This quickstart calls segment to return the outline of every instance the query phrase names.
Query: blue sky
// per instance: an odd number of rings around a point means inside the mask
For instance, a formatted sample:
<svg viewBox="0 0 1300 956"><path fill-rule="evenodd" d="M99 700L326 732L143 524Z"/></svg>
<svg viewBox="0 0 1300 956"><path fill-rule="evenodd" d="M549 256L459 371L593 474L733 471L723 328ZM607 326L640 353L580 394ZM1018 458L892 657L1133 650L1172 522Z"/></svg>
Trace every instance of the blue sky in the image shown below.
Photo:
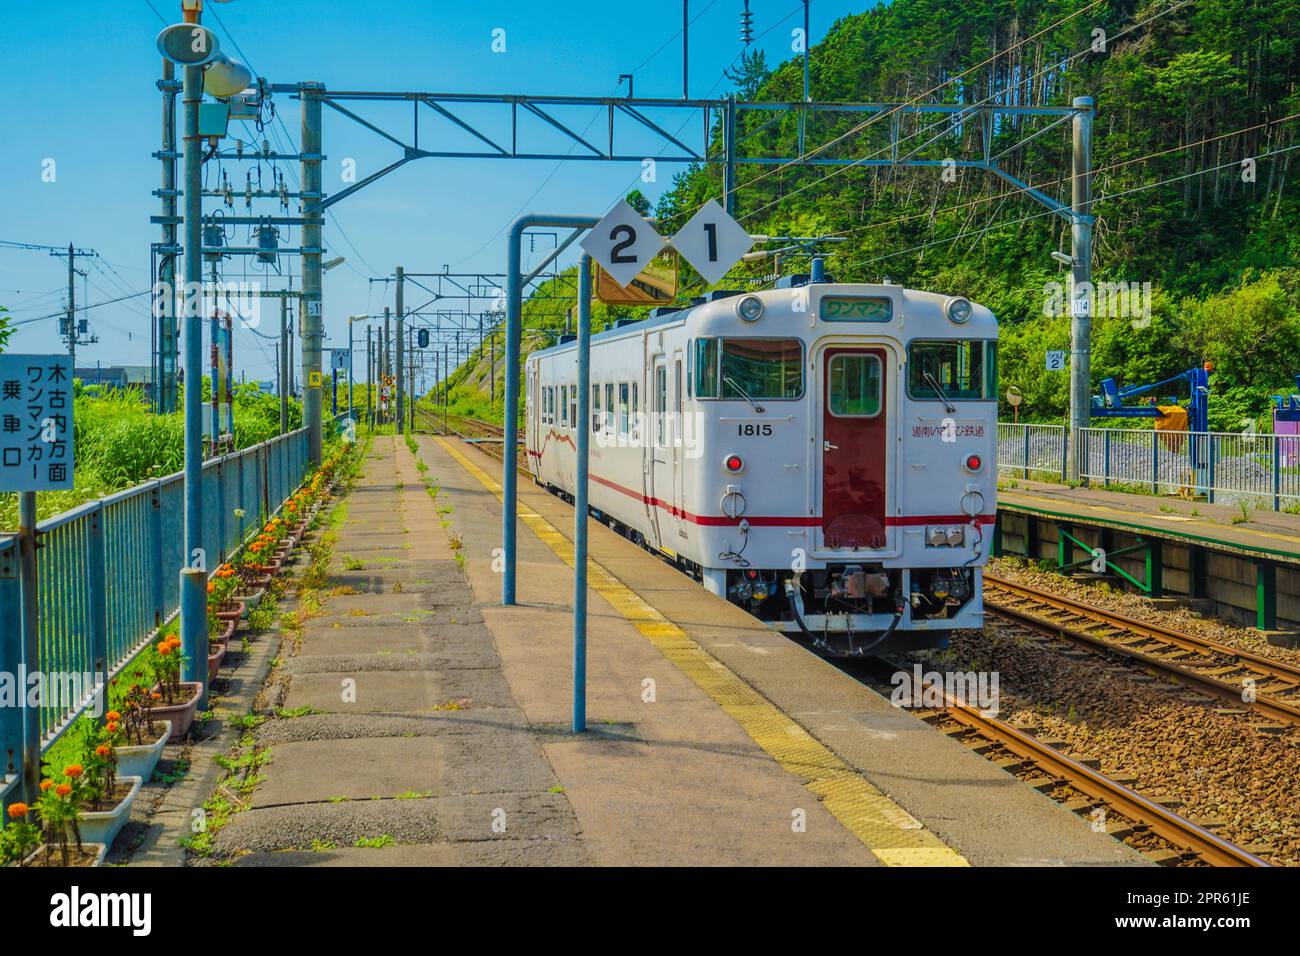
<svg viewBox="0 0 1300 956"><path fill-rule="evenodd" d="M0 7L0 35L6 38L6 91L0 102L0 239L95 249L105 262L91 271L86 291L92 304L149 287L149 244L161 238L148 217L158 212L159 163L151 157L160 137L159 58L153 43L163 20L179 21L179 0L139 0L6 0ZM209 0L205 23L216 30L225 52L237 57L236 42L256 72L280 84L314 79L336 89L606 96L618 93L618 74L635 70L636 96L678 97L681 93L680 0L532 2L444 2L328 0ZM639 164L422 159L336 204L324 235L331 255L344 255L347 263L325 275L326 346L346 345L346 316L392 305L391 287L367 282L402 265L411 272L504 270L504 228L519 211L601 213L633 184L653 197L670 183L675 167L660 165L657 184L642 184ZM738 23L743 0L691 0L690 94L719 96L729 88L721 72L739 54ZM18 321L38 318L65 306L66 261L40 252L0 248L0 300ZM78 350L78 364L150 364L150 331L146 297L92 309L87 316L100 342ZM341 191L341 160L355 158L359 178L398 158L397 148L327 109L324 126L326 192ZM791 56L791 30L802 22L800 0L751 0L755 32L771 66ZM252 380L272 377L271 345L242 330L236 335L236 369ZM55 319L23 324L9 341L13 352L62 352ZM837 18L866 8L866 1L813 0L810 33L815 44ZM357 110L405 135L410 115L380 107ZM282 94L275 99L279 115L297 137L299 103ZM265 275L230 259L223 277L263 279ZM492 52L493 29L505 29L506 52ZM569 143L542 135L535 142L565 153ZM55 159L55 182L42 181L45 159ZM238 185L249 165L224 166ZM564 113L580 129L594 117ZM278 205L262 202L253 211L274 214ZM592 124L592 136L603 134L603 117ZM246 214L241 200L231 214ZM421 124L433 137L432 119Z"/></svg>

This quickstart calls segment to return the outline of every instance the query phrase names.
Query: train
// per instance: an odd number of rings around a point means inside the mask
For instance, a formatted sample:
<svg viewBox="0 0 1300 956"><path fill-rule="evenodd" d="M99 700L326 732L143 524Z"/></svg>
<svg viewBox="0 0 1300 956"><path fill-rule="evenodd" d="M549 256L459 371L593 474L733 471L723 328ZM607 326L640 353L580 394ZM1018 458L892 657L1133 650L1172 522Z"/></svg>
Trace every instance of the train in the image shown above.
<svg viewBox="0 0 1300 956"><path fill-rule="evenodd" d="M524 378L526 456L533 481L572 502L578 428L589 428L589 503L592 515L696 578L703 586L791 636L841 657L946 646L951 630L983 626L982 569L990 552L996 511L997 319L989 309L963 297L909 289L892 283L839 283L794 275L761 292L718 290L681 308L658 308L642 319L616 321L590 337L590 417L578 421L577 344L572 334L527 356Z"/></svg>

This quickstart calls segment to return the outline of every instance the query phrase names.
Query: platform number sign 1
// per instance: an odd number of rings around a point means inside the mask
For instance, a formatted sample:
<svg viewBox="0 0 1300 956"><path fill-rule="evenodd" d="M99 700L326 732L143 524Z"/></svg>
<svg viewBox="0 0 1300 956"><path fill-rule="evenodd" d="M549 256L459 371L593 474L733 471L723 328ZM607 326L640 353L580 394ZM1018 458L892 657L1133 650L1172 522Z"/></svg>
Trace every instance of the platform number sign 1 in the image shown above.
<svg viewBox="0 0 1300 956"><path fill-rule="evenodd" d="M624 200L620 200L588 233L581 242L582 248L596 260L614 280L626 287L650 262L662 249L664 240L642 217L640 213Z"/></svg>
<svg viewBox="0 0 1300 956"><path fill-rule="evenodd" d="M670 244L689 262L709 285L718 282L753 245L755 239L713 199L702 206L688 222L670 239Z"/></svg>
<svg viewBox="0 0 1300 956"><path fill-rule="evenodd" d="M73 392L71 359L66 355L34 355L0 354L0 492L25 492L73 489Z"/></svg>
<svg viewBox="0 0 1300 956"><path fill-rule="evenodd" d="M1045 366L1047 371L1064 371L1067 366L1065 350L1048 350L1046 353L1046 364Z"/></svg>

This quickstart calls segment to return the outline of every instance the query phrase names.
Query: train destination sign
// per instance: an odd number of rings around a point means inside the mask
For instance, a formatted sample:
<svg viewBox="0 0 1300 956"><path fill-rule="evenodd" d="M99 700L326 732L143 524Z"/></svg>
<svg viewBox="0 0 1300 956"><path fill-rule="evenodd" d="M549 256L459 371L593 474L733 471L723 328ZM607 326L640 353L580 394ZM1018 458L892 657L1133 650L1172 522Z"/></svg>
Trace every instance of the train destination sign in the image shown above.
<svg viewBox="0 0 1300 956"><path fill-rule="evenodd" d="M72 361L68 355L38 355L0 354L0 491L23 492L73 489L73 404Z"/></svg>

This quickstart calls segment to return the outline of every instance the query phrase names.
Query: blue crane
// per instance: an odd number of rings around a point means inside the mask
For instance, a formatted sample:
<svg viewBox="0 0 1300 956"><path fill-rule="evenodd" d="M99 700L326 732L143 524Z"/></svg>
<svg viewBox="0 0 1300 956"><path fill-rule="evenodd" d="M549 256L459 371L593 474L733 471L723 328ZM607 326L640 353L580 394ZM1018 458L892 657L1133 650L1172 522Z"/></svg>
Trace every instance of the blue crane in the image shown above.
<svg viewBox="0 0 1300 956"><path fill-rule="evenodd" d="M1187 413L1187 430L1193 432L1208 432L1208 408L1210 392L1208 376L1213 369L1212 363L1207 362L1200 366L1189 369L1169 378L1152 384L1136 385L1119 388L1113 378L1104 379L1101 384L1102 394L1092 396L1091 413L1094 418L1163 418L1167 415L1156 404L1134 405L1124 405L1124 399L1152 391L1173 383L1184 382L1188 385L1189 397L1185 406ZM1176 399L1170 399L1166 404L1177 404Z"/></svg>

